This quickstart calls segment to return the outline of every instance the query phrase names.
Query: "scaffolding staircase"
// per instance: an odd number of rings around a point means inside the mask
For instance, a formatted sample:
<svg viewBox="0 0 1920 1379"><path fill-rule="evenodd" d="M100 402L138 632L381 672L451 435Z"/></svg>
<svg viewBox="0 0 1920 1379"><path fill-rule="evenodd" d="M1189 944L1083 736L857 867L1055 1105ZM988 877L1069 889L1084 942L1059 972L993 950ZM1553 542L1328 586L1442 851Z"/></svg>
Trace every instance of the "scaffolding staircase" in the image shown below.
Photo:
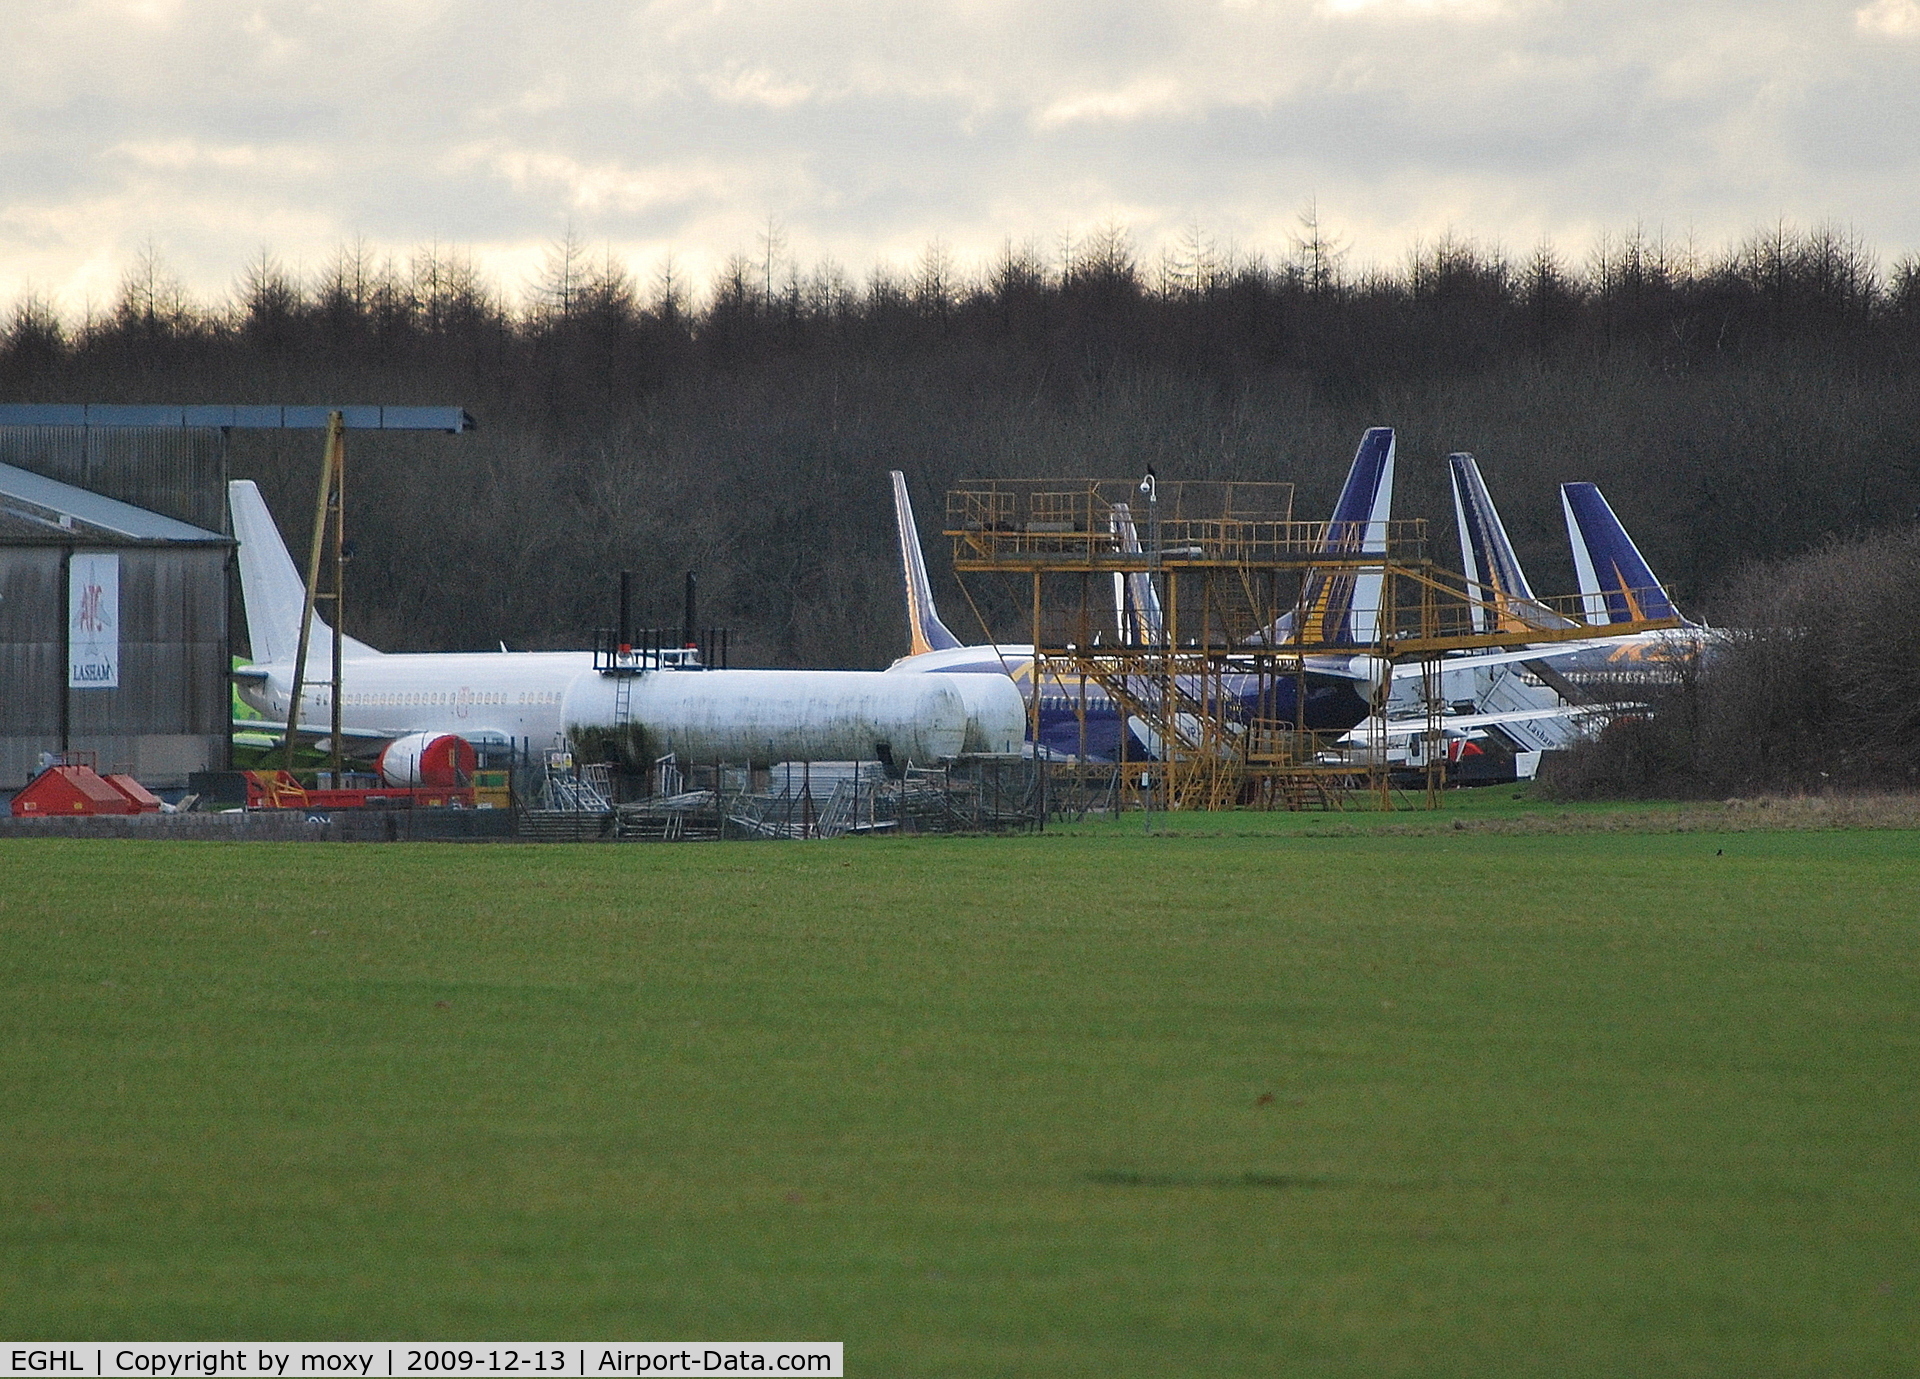
<svg viewBox="0 0 1920 1379"><path fill-rule="evenodd" d="M1167 810L1210 810L1232 807L1238 800L1244 775L1244 729L1216 709L1224 694L1218 665L1210 659L1169 650L1162 656L1077 657L1075 671L1101 687L1123 710L1130 725L1145 740L1155 760L1140 764L1143 770L1164 776L1154 791Z"/></svg>

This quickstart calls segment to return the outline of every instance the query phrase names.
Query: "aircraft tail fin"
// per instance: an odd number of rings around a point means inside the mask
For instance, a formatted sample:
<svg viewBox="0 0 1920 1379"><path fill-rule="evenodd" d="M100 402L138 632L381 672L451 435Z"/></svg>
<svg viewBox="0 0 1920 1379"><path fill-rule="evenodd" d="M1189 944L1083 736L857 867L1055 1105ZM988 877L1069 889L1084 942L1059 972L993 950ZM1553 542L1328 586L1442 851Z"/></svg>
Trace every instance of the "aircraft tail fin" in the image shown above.
<svg viewBox="0 0 1920 1379"><path fill-rule="evenodd" d="M1538 604L1472 454L1454 453L1448 460L1463 567L1474 602L1468 606L1473 629L1478 633L1523 631L1528 629L1572 626L1571 620Z"/></svg>
<svg viewBox="0 0 1920 1379"><path fill-rule="evenodd" d="M963 645L942 623L936 610L904 475L900 470L890 471L905 588L910 639L909 655L918 655L933 651L954 649Z"/></svg>
<svg viewBox="0 0 1920 1379"><path fill-rule="evenodd" d="M1114 575L1117 617L1124 644L1139 646L1160 645L1163 633L1163 616L1158 594L1148 573L1138 571ZM1142 548L1129 504L1122 502L1113 504L1109 516L1110 529L1122 554L1139 554Z"/></svg>
<svg viewBox="0 0 1920 1379"><path fill-rule="evenodd" d="M229 483L229 498L234 534L239 544L240 580L253 662L264 664L286 664L295 660L306 587L255 482L240 479ZM331 661L331 627L315 613L309 643L309 673ZM348 636L342 639L343 656L356 659L380 654L373 648Z"/></svg>
<svg viewBox="0 0 1920 1379"><path fill-rule="evenodd" d="M1562 504L1583 603L1589 622L1624 622L1682 617L1596 484L1581 482L1561 484Z"/></svg>
<svg viewBox="0 0 1920 1379"><path fill-rule="evenodd" d="M1386 426L1365 431L1320 545L1320 554L1332 556L1386 555L1394 476L1395 432ZM1378 571L1327 569L1310 571L1303 584L1299 609L1283 618L1279 630L1283 639L1344 645L1372 643L1379 638L1379 609L1383 580Z"/></svg>

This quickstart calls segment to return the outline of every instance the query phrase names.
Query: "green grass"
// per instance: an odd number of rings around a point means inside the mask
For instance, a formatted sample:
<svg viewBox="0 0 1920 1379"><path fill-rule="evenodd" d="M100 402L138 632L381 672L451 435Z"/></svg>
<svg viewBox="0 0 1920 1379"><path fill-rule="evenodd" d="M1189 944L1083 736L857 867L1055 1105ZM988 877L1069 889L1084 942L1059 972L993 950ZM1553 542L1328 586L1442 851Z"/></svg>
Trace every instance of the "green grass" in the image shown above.
<svg viewBox="0 0 1920 1379"><path fill-rule="evenodd" d="M1542 831L1567 831L1569 826L1603 826L1618 820L1639 828L1657 828L1716 806L1691 805L1676 801L1601 801L1555 802L1541 799L1529 784L1448 790L1441 795L1442 809L1427 811L1421 791L1394 791L1394 809L1379 812L1371 792L1353 791L1343 810L1184 812L1156 812L1148 819L1136 810L1115 815L1091 814L1082 822L1056 825L1054 831L1078 837L1143 836L1207 837L1344 836L1381 833L1399 834L1447 831L1459 824L1472 828L1524 826Z"/></svg>
<svg viewBox="0 0 1920 1379"><path fill-rule="evenodd" d="M1905 831L1561 836L1157 837L1114 824L1047 838L579 848L0 842L0 1332L31 1337L842 1339L856 1375L1874 1375L1920 1369L1920 834Z"/></svg>

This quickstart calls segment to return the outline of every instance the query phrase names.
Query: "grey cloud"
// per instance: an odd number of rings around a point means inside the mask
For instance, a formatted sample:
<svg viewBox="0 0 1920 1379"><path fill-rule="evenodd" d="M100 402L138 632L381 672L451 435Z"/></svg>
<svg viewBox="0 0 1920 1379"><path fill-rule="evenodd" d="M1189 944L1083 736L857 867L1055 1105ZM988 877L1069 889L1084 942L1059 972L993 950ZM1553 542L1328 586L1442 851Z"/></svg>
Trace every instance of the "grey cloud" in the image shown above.
<svg viewBox="0 0 1920 1379"><path fill-rule="evenodd" d="M588 238L722 253L749 246L769 210L786 219L796 244L854 264L938 232L967 253L1125 213L1148 239L1196 219L1232 236L1283 223L1315 192L1330 219L1358 227L1363 254L1396 256L1406 233L1456 229L1509 240L1646 218L1733 234L1782 213L1853 220L1888 253L1920 248L1920 225L1904 191L1920 137L1920 41L1862 36L1851 5L1695 4L1619 7L1521 4L1487 18L1413 13L1396 0L1335 20L1303 0L1263 8L1174 3L740 5L427 3L276 9L188 0L173 23L87 30L48 5L0 37L0 60L24 77L0 94L0 293L21 280L82 283L81 267L150 234L195 283L221 288L267 232L292 236L278 251L312 263L353 232L399 247L433 238L507 249L546 241L569 220Z"/></svg>

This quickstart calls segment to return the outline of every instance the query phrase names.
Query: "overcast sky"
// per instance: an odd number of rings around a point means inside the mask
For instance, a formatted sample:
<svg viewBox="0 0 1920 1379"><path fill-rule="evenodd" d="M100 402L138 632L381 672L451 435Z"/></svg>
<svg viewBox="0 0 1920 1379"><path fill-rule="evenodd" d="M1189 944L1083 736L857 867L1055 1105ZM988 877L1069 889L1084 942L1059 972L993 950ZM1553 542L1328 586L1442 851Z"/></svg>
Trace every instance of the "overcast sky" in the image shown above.
<svg viewBox="0 0 1920 1379"><path fill-rule="evenodd" d="M1041 243L1117 220L1147 253L1196 224L1220 244L1280 255L1310 198L1360 263L1397 261L1415 239L1452 231L1526 251L1544 235L1577 256L1599 231L1634 225L1715 246L1775 220L1853 225L1889 260L1920 245L1920 0L1640 0L1579 4L1549 0L808 0L626 0L8 0L0 44L0 302L31 286L71 312L105 301L148 242L195 292L221 293L264 247L307 273L352 236L388 252L432 241L463 248L516 290L566 228L650 274L666 251L699 278L732 251L755 256L769 214L804 264L830 254L857 275L881 260L908 265L936 235L963 268L978 265L1008 239Z"/></svg>

